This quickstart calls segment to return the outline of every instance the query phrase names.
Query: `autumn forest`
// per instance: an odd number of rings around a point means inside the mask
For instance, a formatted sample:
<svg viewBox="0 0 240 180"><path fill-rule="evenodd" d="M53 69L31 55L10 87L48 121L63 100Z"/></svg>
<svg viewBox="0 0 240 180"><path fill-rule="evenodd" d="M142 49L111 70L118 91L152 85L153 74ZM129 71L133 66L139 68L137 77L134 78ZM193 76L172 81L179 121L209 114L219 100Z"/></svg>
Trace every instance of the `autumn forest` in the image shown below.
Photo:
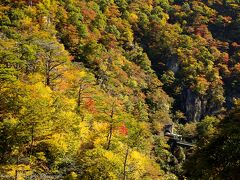
<svg viewBox="0 0 240 180"><path fill-rule="evenodd" d="M49 179L80 180L188 180L238 180L240 173L240 0L0 0L0 179L29 180L34 179L45 180Z"/></svg>

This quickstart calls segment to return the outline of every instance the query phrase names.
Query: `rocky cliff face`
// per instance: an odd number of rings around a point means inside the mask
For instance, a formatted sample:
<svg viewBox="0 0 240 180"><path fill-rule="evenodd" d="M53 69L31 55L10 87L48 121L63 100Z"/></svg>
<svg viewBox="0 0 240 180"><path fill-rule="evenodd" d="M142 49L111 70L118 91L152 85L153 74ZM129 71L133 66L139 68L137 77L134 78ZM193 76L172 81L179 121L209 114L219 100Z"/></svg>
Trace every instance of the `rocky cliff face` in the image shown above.
<svg viewBox="0 0 240 180"><path fill-rule="evenodd" d="M205 99L201 98L194 93L190 90L186 90L186 94L185 101L183 101L182 105L188 121L192 121L190 120L196 121L200 120L206 112L206 107L207 101Z"/></svg>
<svg viewBox="0 0 240 180"><path fill-rule="evenodd" d="M173 72L176 73L178 72L180 67L179 68L179 63L177 59L177 57L172 57L174 58L169 59L166 63L167 68Z"/></svg>
<svg viewBox="0 0 240 180"><path fill-rule="evenodd" d="M186 89L183 93L181 97L181 110L185 113L187 122L188 121L199 121L208 115L214 115L221 111L221 110L223 107L223 103L218 103L218 104L212 100L212 96L210 91L209 94L208 94L204 96L199 95L191 90L192 89Z"/></svg>

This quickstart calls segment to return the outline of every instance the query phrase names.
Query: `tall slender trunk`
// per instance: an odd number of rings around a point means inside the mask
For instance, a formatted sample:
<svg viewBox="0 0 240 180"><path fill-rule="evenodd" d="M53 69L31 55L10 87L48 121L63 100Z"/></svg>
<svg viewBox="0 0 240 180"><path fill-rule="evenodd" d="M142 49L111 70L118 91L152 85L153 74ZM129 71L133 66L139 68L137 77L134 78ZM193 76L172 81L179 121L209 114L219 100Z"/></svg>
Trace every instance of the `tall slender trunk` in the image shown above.
<svg viewBox="0 0 240 180"><path fill-rule="evenodd" d="M30 155L34 154L33 153L33 149L34 137L34 123L32 123L31 132L31 138L30 151Z"/></svg>
<svg viewBox="0 0 240 180"><path fill-rule="evenodd" d="M13 179L18 180L18 170L17 168L15 171L15 178ZM18 154L17 161L17 167L18 169L19 162L19 156Z"/></svg>
<svg viewBox="0 0 240 180"><path fill-rule="evenodd" d="M50 86L50 74L48 72L46 79L46 86Z"/></svg>
<svg viewBox="0 0 240 180"><path fill-rule="evenodd" d="M80 113L80 109L82 96L82 86L81 88L82 84L81 86L80 84L78 93L77 106L77 112Z"/></svg>
<svg viewBox="0 0 240 180"><path fill-rule="evenodd" d="M124 167L123 176L123 180L127 180L125 179L127 178L126 173L127 161L129 153L129 147L127 147L127 148L124 160Z"/></svg>
<svg viewBox="0 0 240 180"><path fill-rule="evenodd" d="M51 83L51 72L53 68L51 67L53 66L52 63L53 60L51 59L52 55L52 52L50 52L48 56L49 57L44 57L46 58L45 67L45 82L46 80L45 84L46 83L45 85L50 87Z"/></svg>
<svg viewBox="0 0 240 180"><path fill-rule="evenodd" d="M46 67L45 72L45 84L46 86L50 86L50 70L51 62L50 61L52 60L47 59L47 61L45 65L45 69Z"/></svg>
<svg viewBox="0 0 240 180"><path fill-rule="evenodd" d="M13 179L18 180L18 170L15 170L15 178Z"/></svg>
<svg viewBox="0 0 240 180"><path fill-rule="evenodd" d="M108 138L107 149L106 147L107 151L110 147L112 137L113 129L113 122L114 124L113 120L114 114L115 102L113 102L111 111L110 118L111 119L109 131Z"/></svg>
<svg viewBox="0 0 240 180"><path fill-rule="evenodd" d="M112 135L113 128L113 124L111 122L109 130L108 140L107 149L106 147L107 151L110 147Z"/></svg>

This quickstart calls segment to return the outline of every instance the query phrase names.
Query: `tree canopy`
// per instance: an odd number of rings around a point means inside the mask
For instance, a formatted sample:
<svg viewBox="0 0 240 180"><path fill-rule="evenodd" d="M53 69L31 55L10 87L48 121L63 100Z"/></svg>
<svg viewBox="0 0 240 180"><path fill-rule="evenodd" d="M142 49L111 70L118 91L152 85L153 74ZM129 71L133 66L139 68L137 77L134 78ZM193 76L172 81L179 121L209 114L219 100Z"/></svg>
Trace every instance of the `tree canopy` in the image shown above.
<svg viewBox="0 0 240 180"><path fill-rule="evenodd" d="M240 88L240 4L239 0L206 0L202 1L172 0L14 0L1 0L0 7L0 176L18 179L41 178L46 177L57 179L173 179L181 178L236 179L239 171L239 136L238 124ZM167 138L163 137L163 127L167 124L174 124L178 133L197 142L192 150L180 147L174 148Z"/></svg>

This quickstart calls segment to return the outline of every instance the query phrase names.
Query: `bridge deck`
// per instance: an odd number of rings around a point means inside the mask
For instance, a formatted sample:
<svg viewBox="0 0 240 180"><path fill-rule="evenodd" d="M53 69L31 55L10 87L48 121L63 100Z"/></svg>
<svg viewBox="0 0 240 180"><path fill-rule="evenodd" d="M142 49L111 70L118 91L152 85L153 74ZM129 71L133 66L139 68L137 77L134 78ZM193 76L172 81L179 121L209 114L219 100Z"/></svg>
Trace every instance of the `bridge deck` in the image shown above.
<svg viewBox="0 0 240 180"><path fill-rule="evenodd" d="M193 147L194 145L192 143L181 141L179 141L175 142L179 145L188 146L189 147Z"/></svg>

